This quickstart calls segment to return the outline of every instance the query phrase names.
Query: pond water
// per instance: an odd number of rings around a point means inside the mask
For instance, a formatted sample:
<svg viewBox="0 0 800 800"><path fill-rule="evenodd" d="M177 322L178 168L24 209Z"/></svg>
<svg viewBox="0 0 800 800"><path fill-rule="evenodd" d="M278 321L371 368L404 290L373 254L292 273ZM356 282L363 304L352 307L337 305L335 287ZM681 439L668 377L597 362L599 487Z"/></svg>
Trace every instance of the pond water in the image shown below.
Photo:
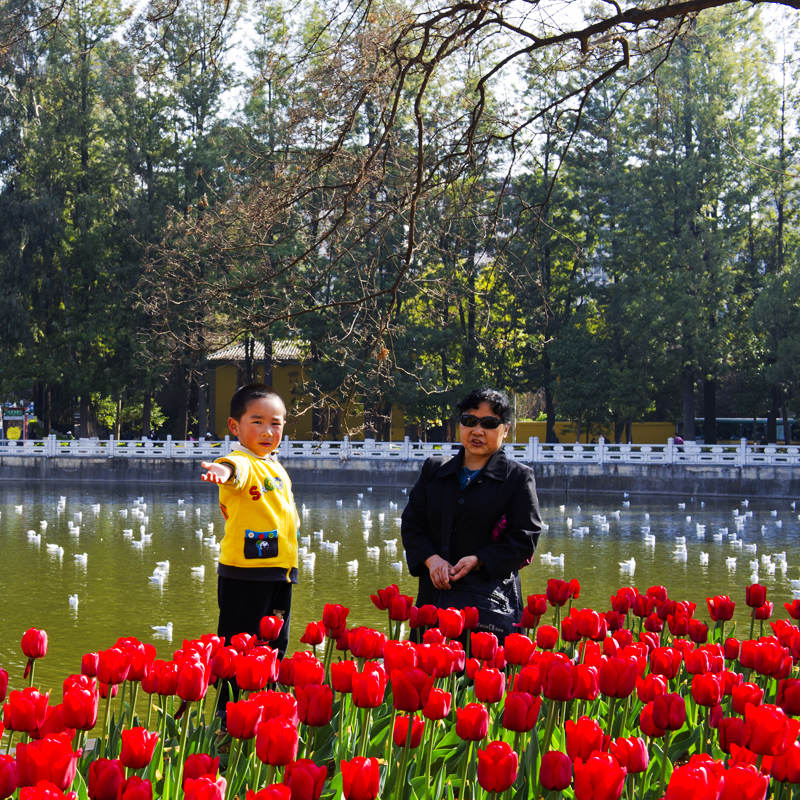
<svg viewBox="0 0 800 800"><path fill-rule="evenodd" d="M130 635L156 644L160 657L168 657L184 638L215 630L217 617L214 537L221 538L223 527L214 487L94 487L55 484L7 485L0 488L0 582L4 607L0 622L0 664L11 673L11 686L20 687L24 660L19 647L21 635L30 626L48 630L49 654L37 666L37 684L44 689L58 687L66 674L79 671L82 653L111 646L119 636ZM744 589L755 577L750 561L759 561L758 576L775 605L775 615L785 617L783 602L793 599L792 580L800 587L800 518L790 502L751 499L749 503L696 498L582 497L562 506L544 494L540 497L547 530L543 532L533 563L523 571L523 593L543 592L548 577L578 578L583 588L577 606L607 610L610 596L621 585L667 585L671 597L696 601L700 618L708 620L705 597L727 593L736 601L740 635L747 631ZM372 606L369 594L391 583L414 595L416 581L407 575L399 535L399 517L407 499L401 490L317 490L297 486L296 497L314 566L304 565L294 596L291 653L308 621L319 618L327 601L350 606L349 623L385 627L385 614ZM169 571L163 579L153 575L159 562L169 561ZM636 563L633 576L619 565L633 557ZM158 627L172 623L171 641ZM678 537L686 537L684 555Z"/></svg>

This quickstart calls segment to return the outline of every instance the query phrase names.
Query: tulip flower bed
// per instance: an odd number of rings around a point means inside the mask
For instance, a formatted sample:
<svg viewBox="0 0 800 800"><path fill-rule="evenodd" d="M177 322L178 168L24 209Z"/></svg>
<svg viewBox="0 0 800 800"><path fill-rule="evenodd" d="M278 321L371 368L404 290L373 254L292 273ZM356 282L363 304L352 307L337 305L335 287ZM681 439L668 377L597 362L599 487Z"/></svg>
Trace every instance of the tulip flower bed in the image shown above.
<svg viewBox="0 0 800 800"><path fill-rule="evenodd" d="M227 644L212 634L184 643L170 661L156 659L154 648L129 637L83 658L80 673L65 677L60 703L35 687L35 661L47 655L47 634L31 628L20 642L28 663L22 687L9 691L9 674L0 668L0 700L5 700L1 727L0 799L17 796L22 800L170 800L306 800L343 797L347 800L564 797L588 800L635 798L678 800L785 798L800 796L800 679L796 670L800 654L800 600L785 604L790 619L774 619L763 585L748 586L745 600L751 611L749 639L726 638L725 625L733 617L734 601L724 595L707 599L711 626L695 616L695 605L669 598L665 587L619 589L606 612L576 608L579 582L551 579L544 595L530 595L520 628L500 646L492 634L477 631L477 610L418 608L394 586L378 591L372 602L387 612L388 634L364 627L347 627L348 608L326 604L321 620L309 623L301 640L311 648L280 660L269 644L279 634L281 619L265 617L258 636L240 634ZM216 712L218 688L235 679L240 698L226 704L226 733ZM420 643L399 638L407 621Z"/></svg>

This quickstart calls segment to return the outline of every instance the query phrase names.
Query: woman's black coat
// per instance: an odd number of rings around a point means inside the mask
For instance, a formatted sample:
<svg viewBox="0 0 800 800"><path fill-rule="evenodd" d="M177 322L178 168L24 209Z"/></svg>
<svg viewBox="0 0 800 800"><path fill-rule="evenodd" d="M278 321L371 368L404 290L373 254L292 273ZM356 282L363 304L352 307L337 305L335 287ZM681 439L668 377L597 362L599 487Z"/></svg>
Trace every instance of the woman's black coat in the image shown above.
<svg viewBox="0 0 800 800"><path fill-rule="evenodd" d="M530 561L542 527L533 473L529 467L508 459L502 448L492 456L479 474L462 490L459 483L459 474L463 464L463 449L448 461L439 456L427 459L402 515L402 537L410 574L420 579L417 605L432 604L440 608L478 606L481 629L493 631L502 637L513 630L513 623L519 621L522 609L519 569ZM451 585L451 590L437 590L432 583L424 560L435 554L455 565L462 556L476 555L482 565ZM495 530L504 516L507 524L499 533Z"/></svg>

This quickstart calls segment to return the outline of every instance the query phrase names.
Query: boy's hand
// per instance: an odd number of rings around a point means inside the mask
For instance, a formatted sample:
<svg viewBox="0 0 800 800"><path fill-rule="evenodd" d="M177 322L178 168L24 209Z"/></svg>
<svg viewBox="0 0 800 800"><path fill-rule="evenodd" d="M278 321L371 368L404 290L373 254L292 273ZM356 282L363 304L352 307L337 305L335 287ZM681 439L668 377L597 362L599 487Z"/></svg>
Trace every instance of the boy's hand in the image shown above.
<svg viewBox="0 0 800 800"><path fill-rule="evenodd" d="M230 478L232 474L232 469L225 464L203 461L200 466L207 471L201 475L201 480L218 484L226 483Z"/></svg>

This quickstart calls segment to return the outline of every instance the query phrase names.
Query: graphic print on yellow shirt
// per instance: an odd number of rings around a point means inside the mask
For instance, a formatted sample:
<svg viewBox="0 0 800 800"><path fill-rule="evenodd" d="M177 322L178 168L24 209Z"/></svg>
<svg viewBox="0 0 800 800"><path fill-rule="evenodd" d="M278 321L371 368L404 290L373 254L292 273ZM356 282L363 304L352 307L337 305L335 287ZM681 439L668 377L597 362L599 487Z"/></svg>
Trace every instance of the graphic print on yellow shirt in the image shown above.
<svg viewBox="0 0 800 800"><path fill-rule="evenodd" d="M241 449L237 449L216 461L233 466L235 473L232 482L220 485L220 507L225 519L225 534L220 547L219 565L241 568L277 568L286 570L287 575L297 567L297 540L298 518L289 477L281 465L270 457L261 458Z"/></svg>

